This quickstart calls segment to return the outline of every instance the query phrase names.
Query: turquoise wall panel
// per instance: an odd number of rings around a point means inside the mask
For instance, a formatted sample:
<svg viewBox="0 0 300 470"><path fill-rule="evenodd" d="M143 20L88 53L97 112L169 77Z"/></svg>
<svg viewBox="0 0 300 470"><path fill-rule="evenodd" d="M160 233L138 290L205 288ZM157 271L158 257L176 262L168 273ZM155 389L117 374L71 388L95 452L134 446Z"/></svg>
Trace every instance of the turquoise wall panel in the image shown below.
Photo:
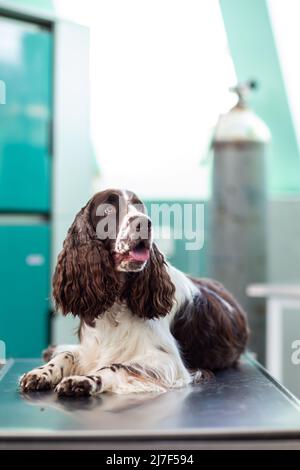
<svg viewBox="0 0 300 470"><path fill-rule="evenodd" d="M35 11L40 11L48 13L54 13L55 9L53 0L6 0L6 1L11 8L17 7L22 7L37 10Z"/></svg>
<svg viewBox="0 0 300 470"><path fill-rule="evenodd" d="M157 240L162 250L166 256L169 262L177 268L190 275L203 277L207 276L207 257L208 241L206 237L207 231L207 205L204 201L188 200L176 200L147 200L145 202L149 216L151 216L151 205L166 205L171 208L173 206L178 204L181 209L181 218L172 216L169 219L169 223L171 238L170 240L159 239ZM204 205L204 217L202 229L204 230L204 245L200 249L190 250L187 249L187 244L191 241L184 236L187 232L184 230L188 225L194 232L196 229L196 204ZM192 208L191 217L184 216L184 206L189 204ZM154 227L157 233L164 233L161 229L163 224L162 218L159 219L158 227Z"/></svg>
<svg viewBox="0 0 300 470"><path fill-rule="evenodd" d="M0 17L0 79L5 83L6 97L6 103L0 106L0 211L31 212L48 212L50 204L50 170L51 137L52 70L52 36L50 31L43 27L33 24L11 19Z"/></svg>
<svg viewBox="0 0 300 470"><path fill-rule="evenodd" d="M0 308L0 339L6 343L7 357L40 357L42 350L47 346L48 338L48 324L50 285L49 259L50 231L48 223L39 225L0 225Z"/></svg>

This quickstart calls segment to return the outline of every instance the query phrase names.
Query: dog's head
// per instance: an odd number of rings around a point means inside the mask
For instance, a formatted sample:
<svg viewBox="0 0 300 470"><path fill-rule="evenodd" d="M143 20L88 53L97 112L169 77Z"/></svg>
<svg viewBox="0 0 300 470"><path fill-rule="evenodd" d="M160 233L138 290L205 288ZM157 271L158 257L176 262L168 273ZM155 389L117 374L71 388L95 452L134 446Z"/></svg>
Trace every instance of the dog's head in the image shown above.
<svg viewBox="0 0 300 470"><path fill-rule="evenodd" d="M133 193L129 191L112 190L108 190L97 194L91 201L90 212L90 218L93 229L96 233L98 239L104 242L105 248L113 255L116 271L137 272L142 270L145 266L149 259L152 246L152 226L150 218L146 214L146 210L144 205L140 199Z"/></svg>
<svg viewBox="0 0 300 470"><path fill-rule="evenodd" d="M70 312L81 317L87 324L93 324L95 319L105 312L117 301L125 301L133 314L146 318L155 318L167 314L173 306L174 287L167 272L164 258L153 241L151 221L141 200L133 192L110 189L96 194L78 214L68 232L62 251L59 256L53 280L53 293L56 305L65 314Z"/></svg>

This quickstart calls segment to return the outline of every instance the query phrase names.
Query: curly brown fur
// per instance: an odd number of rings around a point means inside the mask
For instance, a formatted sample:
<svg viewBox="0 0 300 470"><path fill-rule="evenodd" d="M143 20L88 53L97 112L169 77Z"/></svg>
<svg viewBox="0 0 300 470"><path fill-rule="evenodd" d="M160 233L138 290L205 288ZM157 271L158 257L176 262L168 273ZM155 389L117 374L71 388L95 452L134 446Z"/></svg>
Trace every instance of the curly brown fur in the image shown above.
<svg viewBox="0 0 300 470"><path fill-rule="evenodd" d="M119 277L114 268L113 260L111 254L108 250L104 249L103 242L97 239L95 231L90 222L90 202L78 214L69 230L63 245L63 249L58 258L57 264L53 279L53 294L56 306L65 315L69 313L80 316L87 324L94 325L94 320L112 306L119 295L120 291L120 282Z"/></svg>
<svg viewBox="0 0 300 470"><path fill-rule="evenodd" d="M102 192L93 197L79 212L69 230L63 245L63 249L59 255L53 279L53 292L56 308L61 310L64 315L71 313L75 316L80 316L82 322L93 326L95 319L99 317L117 301L125 301L134 315L145 318L155 318L166 315L172 307L175 288L171 281L166 269L166 265L164 257L153 242L150 254L150 258L145 268L139 272L126 274L125 280L116 269L113 256L113 243L108 241L102 241L97 238L95 209L107 197L107 192Z"/></svg>

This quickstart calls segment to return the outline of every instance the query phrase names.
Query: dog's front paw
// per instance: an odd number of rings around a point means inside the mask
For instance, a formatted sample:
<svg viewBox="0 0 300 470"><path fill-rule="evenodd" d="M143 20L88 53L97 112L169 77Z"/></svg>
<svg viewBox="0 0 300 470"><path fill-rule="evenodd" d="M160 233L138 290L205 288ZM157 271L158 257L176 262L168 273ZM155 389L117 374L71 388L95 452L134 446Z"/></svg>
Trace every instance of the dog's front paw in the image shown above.
<svg viewBox="0 0 300 470"><path fill-rule="evenodd" d="M42 369L33 369L33 370L23 375L20 379L20 386L22 391L26 392L33 391L50 390L53 386L52 380L50 375L46 371Z"/></svg>
<svg viewBox="0 0 300 470"><path fill-rule="evenodd" d="M102 383L100 377L92 376L71 376L64 379L59 383L55 389L59 397L72 397L89 396L100 392Z"/></svg>

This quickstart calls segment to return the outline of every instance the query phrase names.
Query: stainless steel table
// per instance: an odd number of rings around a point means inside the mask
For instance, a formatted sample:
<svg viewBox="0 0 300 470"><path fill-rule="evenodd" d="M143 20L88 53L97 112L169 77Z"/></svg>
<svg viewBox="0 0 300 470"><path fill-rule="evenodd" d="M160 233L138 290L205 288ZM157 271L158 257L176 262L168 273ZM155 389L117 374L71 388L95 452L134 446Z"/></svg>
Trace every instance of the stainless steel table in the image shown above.
<svg viewBox="0 0 300 470"><path fill-rule="evenodd" d="M0 448L40 448L131 449L135 448L156 449L231 448L300 448L300 404L298 400L267 374L265 370L250 358L245 356L239 368L216 373L216 380L208 384L169 391L163 394L118 395L104 394L97 398L58 399L53 392L37 392L22 395L17 389L18 376L41 363L37 360L11 360L0 372Z"/></svg>

